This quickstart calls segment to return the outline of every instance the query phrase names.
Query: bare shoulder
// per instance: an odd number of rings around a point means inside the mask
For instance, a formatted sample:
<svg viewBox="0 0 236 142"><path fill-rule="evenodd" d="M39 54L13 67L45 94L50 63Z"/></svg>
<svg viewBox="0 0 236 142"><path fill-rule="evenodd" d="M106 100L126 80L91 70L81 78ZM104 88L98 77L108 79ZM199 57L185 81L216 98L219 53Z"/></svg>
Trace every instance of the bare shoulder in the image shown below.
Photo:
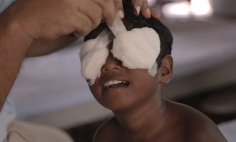
<svg viewBox="0 0 236 142"><path fill-rule="evenodd" d="M94 139L93 141L96 142L116 142L118 137L116 136L119 135L119 125L115 117L113 117L109 119L101 125L98 129L95 134Z"/></svg>
<svg viewBox="0 0 236 142"><path fill-rule="evenodd" d="M186 135L188 139L188 141L195 142L207 142L211 141L218 142L228 142L220 131L215 123L209 118L205 115L199 111L189 106L182 104L169 101L168 102L170 109L173 109L173 113L179 117L179 122L183 124L183 128L185 129Z"/></svg>

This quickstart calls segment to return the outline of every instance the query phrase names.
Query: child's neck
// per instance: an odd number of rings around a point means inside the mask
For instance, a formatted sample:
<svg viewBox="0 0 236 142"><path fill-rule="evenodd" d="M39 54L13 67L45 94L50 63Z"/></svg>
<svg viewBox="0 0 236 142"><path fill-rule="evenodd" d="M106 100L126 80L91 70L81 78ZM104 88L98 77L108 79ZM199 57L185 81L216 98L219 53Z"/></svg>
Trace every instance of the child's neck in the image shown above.
<svg viewBox="0 0 236 142"><path fill-rule="evenodd" d="M124 130L124 133L126 136L134 138L138 140L142 139L146 139L150 138L155 135L162 130L164 125L167 118L166 111L166 102L164 99L160 98L158 99L154 99L144 105L140 106L139 108L133 109L131 110L133 111L119 112L114 112L114 114Z"/></svg>

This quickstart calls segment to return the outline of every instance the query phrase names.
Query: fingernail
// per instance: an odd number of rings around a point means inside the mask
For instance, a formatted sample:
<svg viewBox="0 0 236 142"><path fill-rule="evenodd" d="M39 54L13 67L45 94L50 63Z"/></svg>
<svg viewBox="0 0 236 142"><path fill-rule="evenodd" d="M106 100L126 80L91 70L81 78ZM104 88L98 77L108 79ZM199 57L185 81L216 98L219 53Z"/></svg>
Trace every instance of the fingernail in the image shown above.
<svg viewBox="0 0 236 142"><path fill-rule="evenodd" d="M140 6L137 6L136 9L138 16L140 12Z"/></svg>
<svg viewBox="0 0 236 142"><path fill-rule="evenodd" d="M124 17L124 12L121 10L119 10L118 13L119 18L123 19Z"/></svg>
<svg viewBox="0 0 236 142"><path fill-rule="evenodd" d="M149 16L150 18L151 14L150 9L148 8L147 7L146 12Z"/></svg>

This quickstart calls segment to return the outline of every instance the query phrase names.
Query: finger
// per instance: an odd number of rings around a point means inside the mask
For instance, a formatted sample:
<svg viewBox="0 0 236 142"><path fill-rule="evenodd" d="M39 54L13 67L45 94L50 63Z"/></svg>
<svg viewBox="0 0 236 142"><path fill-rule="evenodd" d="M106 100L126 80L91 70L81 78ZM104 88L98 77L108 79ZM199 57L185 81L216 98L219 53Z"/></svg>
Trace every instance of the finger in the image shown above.
<svg viewBox="0 0 236 142"><path fill-rule="evenodd" d="M77 37L81 37L86 35L91 31L93 26L93 22L85 15L81 13L78 13L78 17L77 15L78 18L76 22L74 33L75 36Z"/></svg>
<svg viewBox="0 0 236 142"><path fill-rule="evenodd" d="M105 20L109 26L113 26L114 24L115 19L116 15L116 12L114 2L113 0L92 0L95 2L101 7L103 11L103 15L105 18Z"/></svg>
<svg viewBox="0 0 236 142"><path fill-rule="evenodd" d="M139 15L140 13L141 8L143 3L143 0L132 0L134 7L136 10L136 15Z"/></svg>
<svg viewBox="0 0 236 142"><path fill-rule="evenodd" d="M161 15L152 8L150 8L151 14L154 18L159 19L161 18Z"/></svg>
<svg viewBox="0 0 236 142"><path fill-rule="evenodd" d="M88 17L89 17L93 24L92 27L92 29L94 29L100 24L102 17L102 11L101 7L97 4L93 2L90 2L90 8L87 8Z"/></svg>
<svg viewBox="0 0 236 142"><path fill-rule="evenodd" d="M142 3L141 11L144 17L149 18L151 17L151 14L148 2L147 0L143 0L143 5Z"/></svg>
<svg viewBox="0 0 236 142"><path fill-rule="evenodd" d="M87 3L82 8L80 7L78 8L79 12L81 12L89 18L92 22L92 29L94 29L100 24L102 17L102 8L96 3L91 1L87 1Z"/></svg>
<svg viewBox="0 0 236 142"><path fill-rule="evenodd" d="M124 17L123 7L122 0L114 0L114 2L116 9L118 12L118 14L119 18L123 19Z"/></svg>

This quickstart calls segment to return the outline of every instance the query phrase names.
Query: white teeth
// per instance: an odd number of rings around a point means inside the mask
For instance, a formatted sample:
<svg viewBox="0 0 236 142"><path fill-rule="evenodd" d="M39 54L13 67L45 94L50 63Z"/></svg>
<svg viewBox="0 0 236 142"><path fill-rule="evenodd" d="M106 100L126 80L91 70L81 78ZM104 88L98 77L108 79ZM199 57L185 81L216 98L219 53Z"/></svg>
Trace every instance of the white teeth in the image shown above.
<svg viewBox="0 0 236 142"><path fill-rule="evenodd" d="M104 84L106 85L103 86L108 87L112 85L123 83L127 83L126 82L115 80L111 80L113 81L110 81Z"/></svg>

